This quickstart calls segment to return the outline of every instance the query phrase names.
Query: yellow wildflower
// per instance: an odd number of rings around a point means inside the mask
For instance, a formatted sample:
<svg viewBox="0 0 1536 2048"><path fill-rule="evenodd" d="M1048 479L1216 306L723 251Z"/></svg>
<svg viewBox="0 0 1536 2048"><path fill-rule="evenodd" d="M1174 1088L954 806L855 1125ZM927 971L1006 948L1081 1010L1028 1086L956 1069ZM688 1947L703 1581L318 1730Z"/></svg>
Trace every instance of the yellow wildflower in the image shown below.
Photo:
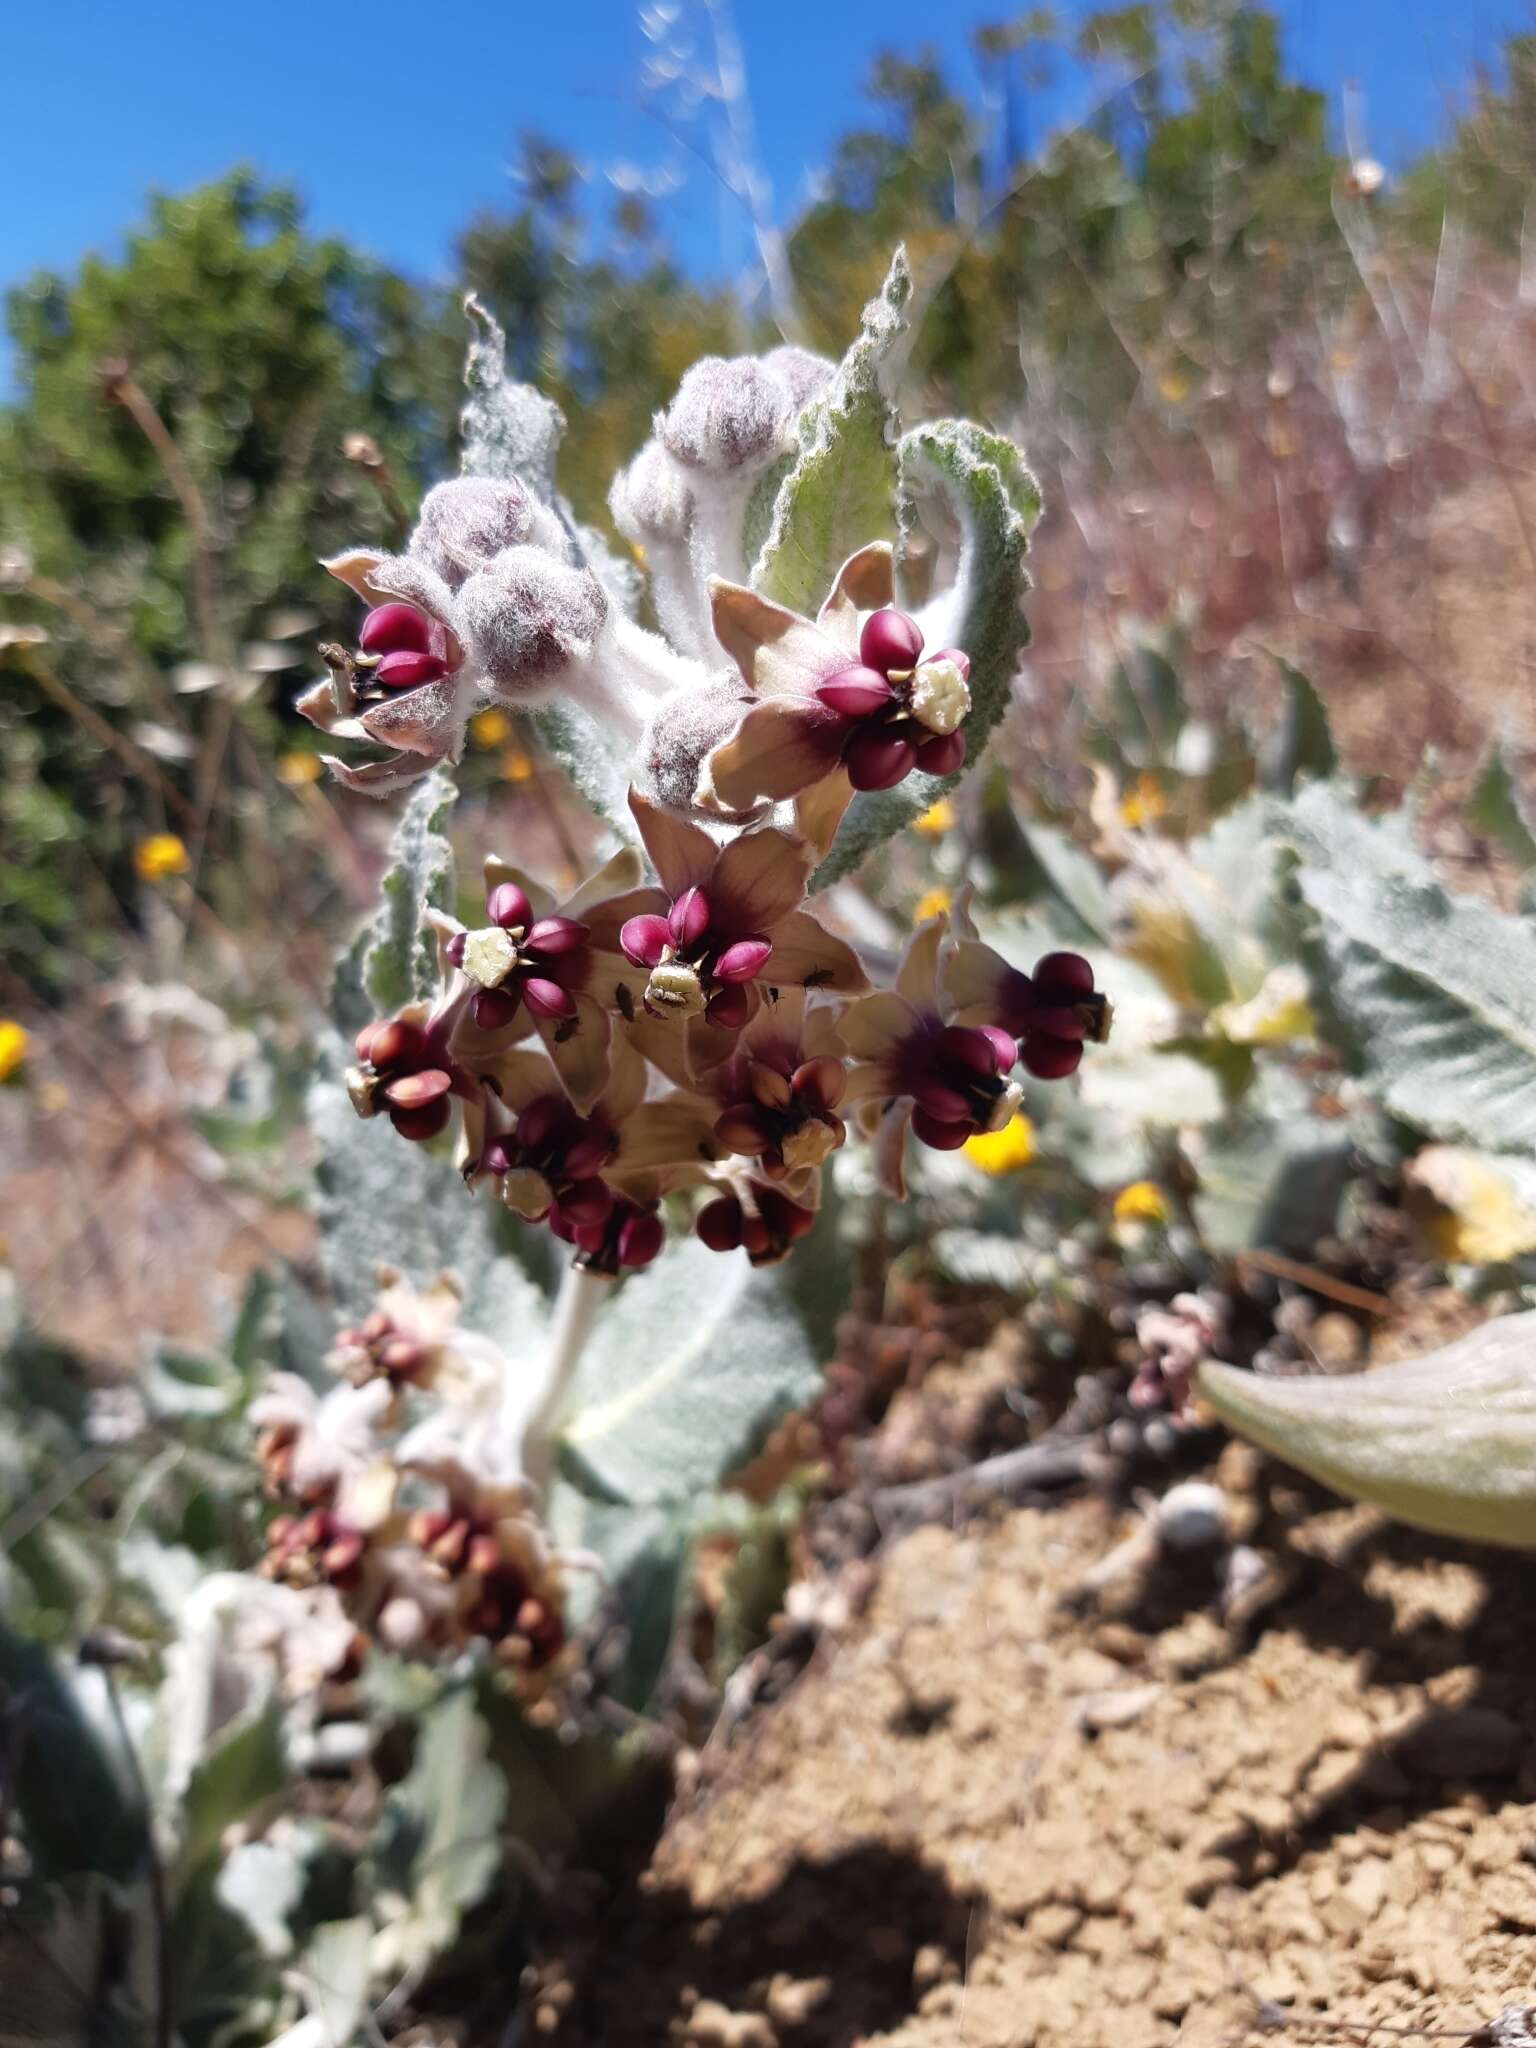
<svg viewBox="0 0 1536 2048"><path fill-rule="evenodd" d="M294 749L281 754L277 759L275 766L277 777L285 786L296 789L312 783L319 779L324 770L317 755L301 749Z"/></svg>
<svg viewBox="0 0 1536 2048"><path fill-rule="evenodd" d="M134 864L136 872L142 881L153 884L185 873L191 864L187 850L180 837L170 833L157 833L140 840L134 849Z"/></svg>
<svg viewBox="0 0 1536 2048"><path fill-rule="evenodd" d="M1134 1223L1164 1225L1169 1221L1170 1211L1166 1197L1156 1183L1149 1180L1132 1182L1118 1193L1114 1201L1113 1212L1115 1222L1121 1224Z"/></svg>
<svg viewBox="0 0 1536 2048"><path fill-rule="evenodd" d="M532 759L520 748L514 746L508 748L501 758L499 768L502 778L515 784L523 784L533 779L535 771Z"/></svg>
<svg viewBox="0 0 1536 2048"><path fill-rule="evenodd" d="M493 750L508 743L513 735L512 721L503 710L491 707L477 713L469 720L469 733L474 744L485 751Z"/></svg>
<svg viewBox="0 0 1536 2048"><path fill-rule="evenodd" d="M941 886L936 886L926 891L920 898L914 910L914 924L920 924L950 909L952 902L951 891Z"/></svg>
<svg viewBox="0 0 1536 2048"><path fill-rule="evenodd" d="M985 1174L996 1177L1014 1172L1029 1164L1035 1154L1035 1133L1029 1118L1016 1112L1005 1126L996 1132L980 1133L966 1140L963 1150L967 1158Z"/></svg>
<svg viewBox="0 0 1536 2048"><path fill-rule="evenodd" d="M1167 799L1162 787L1155 776L1144 771L1121 799L1119 808L1122 822L1133 829L1147 826L1161 819L1167 812Z"/></svg>
<svg viewBox="0 0 1536 2048"><path fill-rule="evenodd" d="M951 830L955 822L954 806L948 797L939 797L915 822L914 830L929 836L938 837Z"/></svg>
<svg viewBox="0 0 1536 2048"><path fill-rule="evenodd" d="M1164 373L1158 380L1158 392L1167 403L1176 404L1183 402L1190 395L1191 385L1188 378L1179 371L1171 370Z"/></svg>
<svg viewBox="0 0 1536 2048"><path fill-rule="evenodd" d="M29 1034L21 1024L11 1019L0 1019L0 1083L7 1081L18 1072L26 1060L29 1046Z"/></svg>

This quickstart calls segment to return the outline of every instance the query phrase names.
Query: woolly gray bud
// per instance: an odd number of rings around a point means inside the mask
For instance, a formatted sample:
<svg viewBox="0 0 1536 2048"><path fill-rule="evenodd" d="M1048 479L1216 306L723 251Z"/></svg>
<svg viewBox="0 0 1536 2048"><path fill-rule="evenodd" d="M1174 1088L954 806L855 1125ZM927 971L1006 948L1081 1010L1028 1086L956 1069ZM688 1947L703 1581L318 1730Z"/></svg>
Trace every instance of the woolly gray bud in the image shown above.
<svg viewBox="0 0 1536 2048"><path fill-rule="evenodd" d="M616 526L625 537L642 546L660 541L685 540L693 512L693 497L685 470L659 441L647 442L627 468L617 475L610 491L609 504Z"/></svg>
<svg viewBox="0 0 1536 2048"><path fill-rule="evenodd" d="M520 481L469 477L440 483L428 493L421 506L417 526L410 543L410 553L427 561L455 592L504 550L544 536L542 510Z"/></svg>
<svg viewBox="0 0 1536 2048"><path fill-rule="evenodd" d="M693 684L673 691L657 705L645 732L640 757L645 790L667 809L702 818L743 818L756 816L766 807L761 805L746 813L729 813L713 799L712 790L700 788L701 771L710 754L733 733L753 701L736 671L720 670L702 684Z"/></svg>
<svg viewBox="0 0 1536 2048"><path fill-rule="evenodd" d="M608 601L598 580L589 570L568 566L537 546L509 547L465 583L459 597L458 617L470 641L474 660L485 680L505 690L528 693L558 677L571 663L588 661L607 620Z"/></svg>
<svg viewBox="0 0 1536 2048"><path fill-rule="evenodd" d="M763 366L778 378L788 390L795 412L799 412L812 399L819 395L831 378L834 366L830 360L795 346L783 346L769 352L762 360Z"/></svg>
<svg viewBox="0 0 1536 2048"><path fill-rule="evenodd" d="M657 431L666 448L684 464L715 473L724 473L771 459L781 448L795 411L789 384L755 358L704 357L687 372L666 414L659 418Z"/></svg>

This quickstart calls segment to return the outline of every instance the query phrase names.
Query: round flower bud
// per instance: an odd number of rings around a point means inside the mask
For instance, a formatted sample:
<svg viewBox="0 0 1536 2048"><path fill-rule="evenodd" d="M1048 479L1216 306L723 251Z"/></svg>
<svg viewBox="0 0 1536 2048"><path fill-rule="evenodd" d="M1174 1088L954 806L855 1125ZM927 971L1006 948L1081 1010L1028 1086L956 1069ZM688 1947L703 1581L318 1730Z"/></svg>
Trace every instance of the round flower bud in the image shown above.
<svg viewBox="0 0 1536 2048"><path fill-rule="evenodd" d="M787 384L755 358L704 357L687 372L666 414L659 419L657 431L663 444L680 461L697 469L720 473L758 465L779 451L796 408Z"/></svg>
<svg viewBox="0 0 1536 2048"><path fill-rule="evenodd" d="M409 550L425 559L451 589L457 591L469 577L504 550L530 540L535 530L535 504L525 486L517 481L474 477L446 481L434 487L423 501Z"/></svg>
<svg viewBox="0 0 1536 2048"><path fill-rule="evenodd" d="M665 1236L665 1228L659 1216L653 1213L639 1213L626 1220L619 1232L617 1250L619 1265L631 1269L641 1268L653 1262L661 1251Z"/></svg>
<svg viewBox="0 0 1536 2048"><path fill-rule="evenodd" d="M685 470L660 442L650 441L616 478L610 492L609 504L616 526L625 537L638 544L654 541L680 541L686 538L692 518L693 498Z"/></svg>
<svg viewBox="0 0 1536 2048"><path fill-rule="evenodd" d="M797 413L824 390L833 373L834 365L827 359L797 346L785 345L770 351L761 359L763 368L776 377L787 391L794 409Z"/></svg>
<svg viewBox="0 0 1536 2048"><path fill-rule="evenodd" d="M557 678L571 663L588 659L607 619L608 600L592 572L559 562L543 548L519 545L501 552L490 565L469 578L460 594L460 615L476 661L487 681L511 692L531 692Z"/></svg>

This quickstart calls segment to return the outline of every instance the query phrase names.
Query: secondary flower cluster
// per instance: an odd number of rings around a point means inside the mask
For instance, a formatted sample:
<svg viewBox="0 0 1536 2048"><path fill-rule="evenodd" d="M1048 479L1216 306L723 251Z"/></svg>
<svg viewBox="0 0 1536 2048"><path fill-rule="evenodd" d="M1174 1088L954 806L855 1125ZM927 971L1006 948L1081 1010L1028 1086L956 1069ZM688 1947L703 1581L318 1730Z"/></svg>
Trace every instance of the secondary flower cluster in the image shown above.
<svg viewBox="0 0 1536 2048"><path fill-rule="evenodd" d="M265 1489L282 1510L269 1521L259 1575L283 1587L337 1601L355 1631L345 1649L352 1664L371 1640L399 1654L436 1659L482 1644L527 1702L540 1698L569 1665L562 1566L541 1535L501 1412L507 1367L493 1344L458 1327L459 1293L447 1275L419 1294L388 1269L380 1269L377 1303L361 1323L340 1333L325 1362L338 1383L324 1392L294 1373L277 1372L251 1409ZM413 1398L430 1391L434 1402L425 1420L412 1417Z"/></svg>

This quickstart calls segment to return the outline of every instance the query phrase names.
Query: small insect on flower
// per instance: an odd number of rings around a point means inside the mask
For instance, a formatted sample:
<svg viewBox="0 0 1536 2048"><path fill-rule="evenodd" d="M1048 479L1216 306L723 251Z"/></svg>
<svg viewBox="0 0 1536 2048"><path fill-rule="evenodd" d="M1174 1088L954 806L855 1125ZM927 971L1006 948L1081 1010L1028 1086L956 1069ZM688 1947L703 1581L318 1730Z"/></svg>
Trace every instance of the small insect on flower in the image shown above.
<svg viewBox="0 0 1536 2048"><path fill-rule="evenodd" d="M989 1177L1000 1177L1017 1171L1028 1165L1036 1155L1034 1127L1027 1116L1017 1111L1000 1130L976 1134L967 1139L962 1149L966 1158Z"/></svg>
<svg viewBox="0 0 1536 2048"><path fill-rule="evenodd" d="M135 871L141 881L151 885L185 874L191 865L187 847L177 835L169 833L159 833L147 836L136 844L133 855Z"/></svg>
<svg viewBox="0 0 1536 2048"><path fill-rule="evenodd" d="M0 1084L9 1081L20 1072L27 1059L30 1042L29 1032L18 1022L11 1019L0 1019Z"/></svg>

